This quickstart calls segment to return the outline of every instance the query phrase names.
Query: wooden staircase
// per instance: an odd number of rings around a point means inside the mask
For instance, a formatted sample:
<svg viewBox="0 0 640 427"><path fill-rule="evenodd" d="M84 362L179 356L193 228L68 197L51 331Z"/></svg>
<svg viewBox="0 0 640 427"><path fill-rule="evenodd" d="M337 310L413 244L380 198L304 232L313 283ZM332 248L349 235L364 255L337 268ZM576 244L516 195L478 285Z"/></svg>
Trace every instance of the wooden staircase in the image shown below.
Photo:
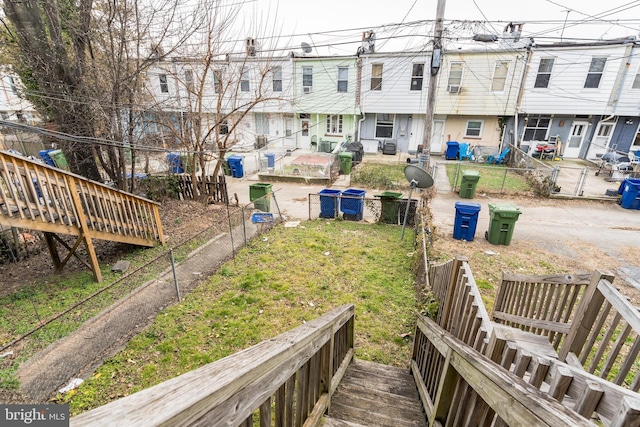
<svg viewBox="0 0 640 427"><path fill-rule="evenodd" d="M325 417L324 426L335 427L357 427L364 426L387 427L418 427L427 425L425 414L422 407L414 378L408 370L360 360L354 360L349 366L343 379L332 398L329 410L329 416Z"/></svg>

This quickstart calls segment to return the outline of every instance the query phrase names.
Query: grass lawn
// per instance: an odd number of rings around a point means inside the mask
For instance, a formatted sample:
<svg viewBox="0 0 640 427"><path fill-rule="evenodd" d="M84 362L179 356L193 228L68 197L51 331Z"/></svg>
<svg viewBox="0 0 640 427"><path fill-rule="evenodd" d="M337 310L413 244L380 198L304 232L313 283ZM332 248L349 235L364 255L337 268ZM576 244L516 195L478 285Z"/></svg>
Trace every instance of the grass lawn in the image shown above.
<svg viewBox="0 0 640 427"><path fill-rule="evenodd" d="M413 337L402 335L413 332L417 305L412 270L414 257L411 238L400 239L401 227L362 224L353 222L317 220L303 223L299 228L277 227L252 242L208 280L191 293L180 303L159 314L151 326L132 340L125 349L107 361L72 395L65 396L74 414L99 406L184 373L258 343L320 316L338 305L354 302L356 309L356 357L397 366L408 366Z"/></svg>
<svg viewBox="0 0 640 427"><path fill-rule="evenodd" d="M481 165L465 162L446 164L446 172L452 187L459 188L461 183L462 173L467 170L474 170L480 172L480 178L476 187L476 193L487 193L491 194L504 193L520 193L529 192L533 189L530 183L523 175L517 173L514 169L508 169L502 165Z"/></svg>

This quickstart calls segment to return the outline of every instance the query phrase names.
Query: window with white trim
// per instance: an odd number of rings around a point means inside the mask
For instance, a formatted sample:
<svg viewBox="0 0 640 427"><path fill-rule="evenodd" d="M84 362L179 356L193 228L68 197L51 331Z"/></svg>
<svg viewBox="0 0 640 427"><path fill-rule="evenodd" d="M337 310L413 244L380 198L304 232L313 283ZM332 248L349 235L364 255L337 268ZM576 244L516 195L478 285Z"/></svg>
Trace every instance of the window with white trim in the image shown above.
<svg viewBox="0 0 640 427"><path fill-rule="evenodd" d="M268 135L269 133L269 117L267 113L255 113L256 130L256 134Z"/></svg>
<svg viewBox="0 0 640 427"><path fill-rule="evenodd" d="M372 64L371 80L370 85L370 90L377 90L377 91L381 90L382 84L383 64Z"/></svg>
<svg viewBox="0 0 640 427"><path fill-rule="evenodd" d="M302 79L303 93L309 93L312 91L313 85L313 67L307 66L303 66L302 69Z"/></svg>
<svg viewBox="0 0 640 427"><path fill-rule="evenodd" d="M18 95L17 85L13 76L8 76L9 85L12 93L14 95Z"/></svg>
<svg viewBox="0 0 640 427"><path fill-rule="evenodd" d="M326 133L334 135L342 135L343 131L343 115L328 115L326 121Z"/></svg>
<svg viewBox="0 0 640 427"><path fill-rule="evenodd" d="M349 68L347 67L338 67L337 72L337 91L340 92L347 92L348 90L348 78Z"/></svg>
<svg viewBox="0 0 640 427"><path fill-rule="evenodd" d="M228 119L224 119L218 126L218 131L219 135L225 135L229 133Z"/></svg>
<svg viewBox="0 0 640 427"><path fill-rule="evenodd" d="M413 63L412 66L412 70L411 83L410 90L415 90L419 91L422 90L423 81L424 75L424 63Z"/></svg>
<svg viewBox="0 0 640 427"><path fill-rule="evenodd" d="M184 81L186 86L190 91L194 91L194 86L193 71L191 70L185 70L184 73Z"/></svg>
<svg viewBox="0 0 640 427"><path fill-rule="evenodd" d="M451 62L450 67L449 74L447 84L449 92L458 92L461 85L463 73L463 68L464 62Z"/></svg>
<svg viewBox="0 0 640 427"><path fill-rule="evenodd" d="M632 84L632 89L640 89L640 69L636 74L634 80Z"/></svg>
<svg viewBox="0 0 640 427"><path fill-rule="evenodd" d="M278 66L272 69L273 87L273 91L276 92L281 92L282 90L282 67Z"/></svg>
<svg viewBox="0 0 640 427"><path fill-rule="evenodd" d="M161 93L169 93L168 85L167 76L166 74L161 74L159 75L159 79L160 89Z"/></svg>
<svg viewBox="0 0 640 427"><path fill-rule="evenodd" d="M527 118L526 121L523 139L525 141L543 141L547 139L547 135L550 127L551 122L551 118L547 116L532 115Z"/></svg>
<svg viewBox="0 0 640 427"><path fill-rule="evenodd" d="M506 86L506 81L509 70L510 65L510 61L496 61L495 63L493 79L492 80L491 91L496 92L503 92Z"/></svg>
<svg viewBox="0 0 640 427"><path fill-rule="evenodd" d="M584 88L598 88L603 74L607 58L603 57L593 57L591 62L587 76L585 81Z"/></svg>
<svg viewBox="0 0 640 427"><path fill-rule="evenodd" d="M466 124L465 133L465 137L470 138L481 138L484 124L484 120L468 120Z"/></svg>
<svg viewBox="0 0 640 427"><path fill-rule="evenodd" d="M548 88L553 67L554 63L554 58L541 58L538 68L536 79L534 84L534 88Z"/></svg>
<svg viewBox="0 0 640 427"><path fill-rule="evenodd" d="M394 124L395 114L377 114L376 117L375 138L393 138Z"/></svg>
<svg viewBox="0 0 640 427"><path fill-rule="evenodd" d="M214 89L214 93L220 93L222 90L222 80L221 82L222 72L219 70L215 70L213 71Z"/></svg>
<svg viewBox="0 0 640 427"><path fill-rule="evenodd" d="M249 74L248 70L244 69L241 74L240 89L243 92L249 92L250 90Z"/></svg>

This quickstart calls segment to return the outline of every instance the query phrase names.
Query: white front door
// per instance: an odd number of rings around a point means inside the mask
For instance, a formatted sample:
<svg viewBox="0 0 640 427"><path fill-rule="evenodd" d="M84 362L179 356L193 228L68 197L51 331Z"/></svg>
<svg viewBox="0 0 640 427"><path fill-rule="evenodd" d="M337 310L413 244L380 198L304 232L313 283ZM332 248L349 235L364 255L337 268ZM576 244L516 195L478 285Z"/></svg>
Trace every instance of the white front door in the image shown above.
<svg viewBox="0 0 640 427"><path fill-rule="evenodd" d="M563 153L563 157L568 158L578 158L582 144L584 140L588 126L588 122L579 122L577 121L573 123L568 140L565 144Z"/></svg>
<svg viewBox="0 0 640 427"><path fill-rule="evenodd" d="M593 160L599 158L598 154L604 154L611 148L615 148L609 146L615 123L606 122L602 122L598 124L598 125L588 150L587 159Z"/></svg>
<svg viewBox="0 0 640 427"><path fill-rule="evenodd" d="M442 153L443 151L444 136L445 122L444 120L434 120L433 124L431 140L431 153Z"/></svg>
<svg viewBox="0 0 640 427"><path fill-rule="evenodd" d="M299 146L304 149L310 149L311 145L310 124L310 119L306 118L300 120L300 133Z"/></svg>

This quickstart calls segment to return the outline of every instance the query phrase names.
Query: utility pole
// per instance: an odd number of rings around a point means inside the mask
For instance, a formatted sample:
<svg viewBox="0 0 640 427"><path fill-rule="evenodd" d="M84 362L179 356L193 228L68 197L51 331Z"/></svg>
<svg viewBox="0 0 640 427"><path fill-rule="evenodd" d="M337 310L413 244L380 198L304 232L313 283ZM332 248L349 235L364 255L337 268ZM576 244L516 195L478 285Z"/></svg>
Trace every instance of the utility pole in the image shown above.
<svg viewBox="0 0 640 427"><path fill-rule="evenodd" d="M442 59L442 40L444 13L446 0L438 0L437 5L433 45L430 68L430 74L428 86L426 114L425 116L423 142L423 152L426 156L424 168L428 170L430 164L431 140L433 129L433 121L438 75Z"/></svg>

